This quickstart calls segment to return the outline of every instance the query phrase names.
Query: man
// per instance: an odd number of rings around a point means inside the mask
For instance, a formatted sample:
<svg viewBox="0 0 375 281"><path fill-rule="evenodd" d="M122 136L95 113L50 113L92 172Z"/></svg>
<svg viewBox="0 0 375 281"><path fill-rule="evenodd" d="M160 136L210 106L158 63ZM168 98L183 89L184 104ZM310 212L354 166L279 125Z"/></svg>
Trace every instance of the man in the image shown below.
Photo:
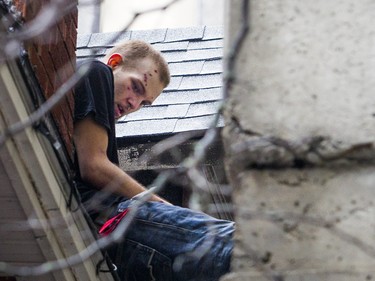
<svg viewBox="0 0 375 281"><path fill-rule="evenodd" d="M103 216L116 209L120 212L128 207L134 196L146 190L144 187L119 168L115 134L115 119L137 110L144 105L151 105L169 83L170 77L168 66L162 55L149 44L142 41L128 41L113 48L104 59L104 63L99 61L90 62L90 69L76 88L75 95L74 130L75 158L77 174L77 185L83 202L91 217L99 226L103 224ZM139 210L134 221L121 244L110 249L109 253L117 267L121 280L215 280L228 271L233 244L231 237L234 230L233 223L215 219L206 215L172 205L155 194Z"/></svg>

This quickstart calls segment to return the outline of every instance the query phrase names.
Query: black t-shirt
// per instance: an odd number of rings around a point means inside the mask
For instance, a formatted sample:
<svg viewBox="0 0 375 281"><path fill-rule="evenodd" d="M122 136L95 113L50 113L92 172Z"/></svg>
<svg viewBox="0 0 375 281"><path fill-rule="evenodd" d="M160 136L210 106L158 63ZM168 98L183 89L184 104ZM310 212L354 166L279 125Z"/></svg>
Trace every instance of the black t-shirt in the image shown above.
<svg viewBox="0 0 375 281"><path fill-rule="evenodd" d="M90 116L100 125L106 129L108 134L108 140L107 157L114 164L118 165L118 160L117 147L115 133L114 102L114 83L112 71L110 67L99 61L91 61L79 65L77 69L82 69L83 65L91 64L89 70L77 85L75 89L74 124L78 121ZM98 193L98 188L92 186L81 179L77 158L75 153L76 184L82 201L93 219L97 217L98 213L106 209L119 201L119 197L114 195L109 195L102 192Z"/></svg>

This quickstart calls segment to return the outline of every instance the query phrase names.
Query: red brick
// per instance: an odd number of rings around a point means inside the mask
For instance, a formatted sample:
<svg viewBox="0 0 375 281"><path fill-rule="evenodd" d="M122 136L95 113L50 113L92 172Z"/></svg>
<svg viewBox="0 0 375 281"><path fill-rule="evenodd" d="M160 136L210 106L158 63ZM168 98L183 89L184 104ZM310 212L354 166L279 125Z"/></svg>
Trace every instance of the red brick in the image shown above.
<svg viewBox="0 0 375 281"><path fill-rule="evenodd" d="M56 92L57 88L64 82L74 73L76 56L75 56L77 32L77 21L78 9L75 7L66 15L52 28L27 43L29 56L31 64L35 67L35 72L39 82L47 99ZM55 121L70 157L72 157L71 153L72 149L73 119L74 98L71 90L64 99L52 110L51 114ZM46 0L30 1L32 0L15 0L15 3L23 15L27 22L35 18L39 13L41 8L49 5L50 1ZM66 5L77 2L73 0L68 0Z"/></svg>

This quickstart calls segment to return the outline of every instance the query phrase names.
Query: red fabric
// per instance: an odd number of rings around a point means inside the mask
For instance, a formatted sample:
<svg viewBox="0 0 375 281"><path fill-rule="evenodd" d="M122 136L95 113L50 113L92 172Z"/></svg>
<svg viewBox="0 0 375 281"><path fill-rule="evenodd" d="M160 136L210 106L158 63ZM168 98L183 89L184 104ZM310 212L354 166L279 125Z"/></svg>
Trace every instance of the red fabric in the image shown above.
<svg viewBox="0 0 375 281"><path fill-rule="evenodd" d="M120 222L123 217L127 214L128 210L129 209L125 209L125 210L112 218L106 221L99 231L99 234L103 235L101 236L106 236L110 234L117 226Z"/></svg>

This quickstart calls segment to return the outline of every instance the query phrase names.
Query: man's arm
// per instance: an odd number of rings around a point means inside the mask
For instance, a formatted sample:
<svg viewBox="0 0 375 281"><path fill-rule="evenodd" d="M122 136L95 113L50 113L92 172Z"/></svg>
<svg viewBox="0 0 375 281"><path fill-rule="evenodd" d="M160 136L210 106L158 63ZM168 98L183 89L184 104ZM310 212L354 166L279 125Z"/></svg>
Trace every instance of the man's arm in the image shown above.
<svg viewBox="0 0 375 281"><path fill-rule="evenodd" d="M146 190L144 187L108 159L106 152L108 144L108 136L105 128L96 123L91 117L87 117L75 123L74 130L74 140L82 179L99 189L103 188L107 188L111 191L123 196L130 198ZM151 201L160 201L166 203L168 202L153 194Z"/></svg>

